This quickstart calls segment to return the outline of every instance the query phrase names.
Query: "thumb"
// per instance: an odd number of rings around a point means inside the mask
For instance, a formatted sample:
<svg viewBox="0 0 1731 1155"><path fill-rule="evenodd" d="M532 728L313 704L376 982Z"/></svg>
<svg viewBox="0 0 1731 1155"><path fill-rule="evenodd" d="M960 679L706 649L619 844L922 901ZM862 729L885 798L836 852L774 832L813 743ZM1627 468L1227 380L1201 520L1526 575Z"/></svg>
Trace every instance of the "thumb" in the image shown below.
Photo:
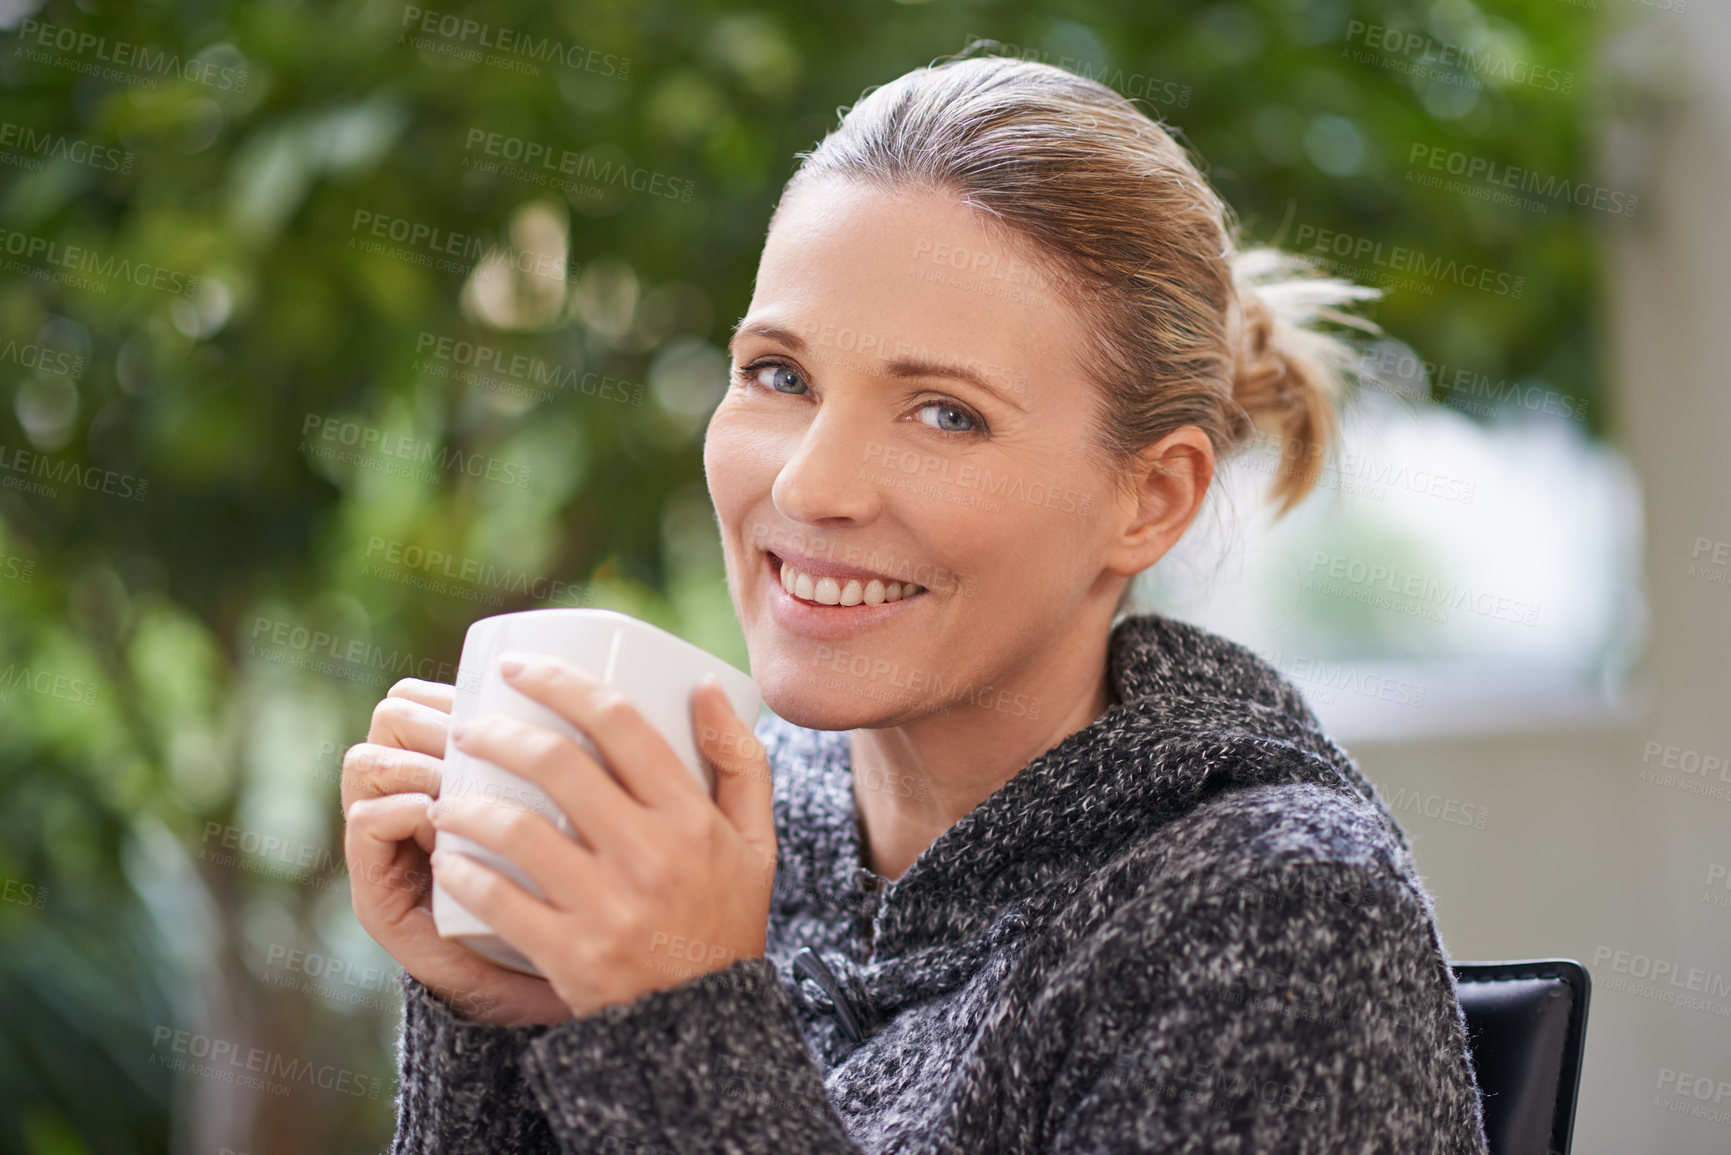
<svg viewBox="0 0 1731 1155"><path fill-rule="evenodd" d="M773 785L765 746L757 739L751 727L734 712L720 683L711 676L704 679L696 691L696 719L700 750L714 772L714 802L747 842L773 853L776 844L773 814Z"/></svg>

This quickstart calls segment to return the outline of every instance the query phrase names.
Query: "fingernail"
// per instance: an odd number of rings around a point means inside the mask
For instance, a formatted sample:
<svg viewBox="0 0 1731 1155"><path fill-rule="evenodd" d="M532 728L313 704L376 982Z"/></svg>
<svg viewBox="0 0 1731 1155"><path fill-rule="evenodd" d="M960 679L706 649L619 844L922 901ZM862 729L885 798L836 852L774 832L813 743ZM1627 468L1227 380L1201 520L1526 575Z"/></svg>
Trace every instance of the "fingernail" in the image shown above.
<svg viewBox="0 0 1731 1155"><path fill-rule="evenodd" d="M512 656L502 658L499 665L502 676L508 679L517 676L524 668L525 664L521 658Z"/></svg>
<svg viewBox="0 0 1731 1155"><path fill-rule="evenodd" d="M460 744L468 734L470 727L468 719L459 719L452 722L449 732L452 740Z"/></svg>

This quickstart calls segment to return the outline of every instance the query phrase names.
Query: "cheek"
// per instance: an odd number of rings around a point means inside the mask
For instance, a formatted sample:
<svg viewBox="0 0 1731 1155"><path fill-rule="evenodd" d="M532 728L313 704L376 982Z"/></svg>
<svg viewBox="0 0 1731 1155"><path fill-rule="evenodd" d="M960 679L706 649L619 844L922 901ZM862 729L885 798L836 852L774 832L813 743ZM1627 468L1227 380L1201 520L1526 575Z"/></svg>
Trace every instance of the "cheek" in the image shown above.
<svg viewBox="0 0 1731 1155"><path fill-rule="evenodd" d="M768 499L780 467L774 440L729 397L720 403L707 428L703 455L706 480L712 502L724 529L736 528L755 504Z"/></svg>
<svg viewBox="0 0 1731 1155"><path fill-rule="evenodd" d="M928 540L944 542L956 558L955 567L963 573L976 573L979 598L972 603L988 614L1049 613L1052 606L1073 604L1097 577L1104 562L1103 522L1094 496L1059 481L1053 508L1042 501L999 499L997 511L944 510L945 522L928 524Z"/></svg>
<svg viewBox="0 0 1731 1155"><path fill-rule="evenodd" d="M728 402L723 400L713 415L706 430L703 452L703 459L706 482L717 513L726 521L730 509L736 507L741 486L741 459L737 422L731 419Z"/></svg>

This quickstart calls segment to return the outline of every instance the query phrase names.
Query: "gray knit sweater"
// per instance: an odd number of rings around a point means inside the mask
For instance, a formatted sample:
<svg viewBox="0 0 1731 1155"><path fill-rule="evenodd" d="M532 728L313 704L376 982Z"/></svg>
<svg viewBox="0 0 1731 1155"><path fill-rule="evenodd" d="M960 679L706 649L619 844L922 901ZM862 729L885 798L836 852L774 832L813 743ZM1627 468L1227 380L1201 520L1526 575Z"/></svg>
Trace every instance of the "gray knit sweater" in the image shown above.
<svg viewBox="0 0 1731 1155"><path fill-rule="evenodd" d="M1403 832L1344 751L1324 735L1296 689L1250 651L1193 626L1150 614L1127 618L1113 631L1109 670L1117 701L1107 712L1036 759L940 837L892 884L862 867L846 733L808 731L769 716L758 728L772 761L779 852L766 955L550 1028L498 1028L459 1021L419 983L406 978L395 1152L818 1155L843 1152L1062 1153L1176 1152L1483 1153L1481 1113L1451 974Z"/></svg>

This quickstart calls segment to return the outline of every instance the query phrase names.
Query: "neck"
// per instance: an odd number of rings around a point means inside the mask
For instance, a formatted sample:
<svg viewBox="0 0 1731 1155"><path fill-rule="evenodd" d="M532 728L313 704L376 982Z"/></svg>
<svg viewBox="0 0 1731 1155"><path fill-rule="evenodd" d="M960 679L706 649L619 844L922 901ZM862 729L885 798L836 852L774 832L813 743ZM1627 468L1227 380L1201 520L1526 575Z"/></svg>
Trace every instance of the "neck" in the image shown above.
<svg viewBox="0 0 1731 1155"><path fill-rule="evenodd" d="M901 725L851 731L853 793L860 822L862 860L873 872L894 881L944 832L989 797L1033 759L1103 715L1113 699L1106 671L1109 636L1103 633L1083 647L1066 638L1062 655L1045 655L1023 668L1042 671L1036 676L1018 680L1014 691L1001 688Z"/></svg>

